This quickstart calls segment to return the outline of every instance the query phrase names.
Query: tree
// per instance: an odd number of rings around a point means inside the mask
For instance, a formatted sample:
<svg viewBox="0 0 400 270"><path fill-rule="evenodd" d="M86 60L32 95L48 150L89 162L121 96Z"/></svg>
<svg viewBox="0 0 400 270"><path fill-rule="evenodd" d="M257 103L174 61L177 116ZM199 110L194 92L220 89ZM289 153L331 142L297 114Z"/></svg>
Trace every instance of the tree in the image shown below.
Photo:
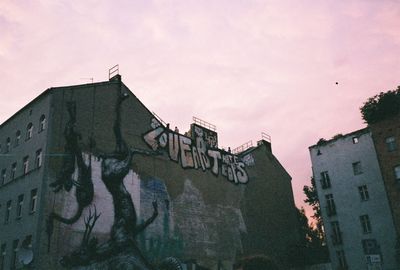
<svg viewBox="0 0 400 270"><path fill-rule="evenodd" d="M288 251L288 260L291 266L296 267L304 267L308 265L323 263L329 261L329 257L327 247L323 242L323 240L320 236L320 233L318 229L314 227L309 225L308 219L303 208L300 209L296 208L297 218L299 226L299 242L295 245L290 247Z"/></svg>
<svg viewBox="0 0 400 270"><path fill-rule="evenodd" d="M396 90L391 90L386 92L382 92L379 94L369 98L360 109L363 119L366 123L371 124L381 121L394 116L400 113L400 86L398 86Z"/></svg>
<svg viewBox="0 0 400 270"><path fill-rule="evenodd" d="M324 240L323 222L321 213L320 204L317 192L315 180L312 176L311 179L311 186L304 185L303 190L303 191L307 198L303 201L308 204L313 207L312 208L314 212L314 216L310 216L316 221L315 225L320 239Z"/></svg>

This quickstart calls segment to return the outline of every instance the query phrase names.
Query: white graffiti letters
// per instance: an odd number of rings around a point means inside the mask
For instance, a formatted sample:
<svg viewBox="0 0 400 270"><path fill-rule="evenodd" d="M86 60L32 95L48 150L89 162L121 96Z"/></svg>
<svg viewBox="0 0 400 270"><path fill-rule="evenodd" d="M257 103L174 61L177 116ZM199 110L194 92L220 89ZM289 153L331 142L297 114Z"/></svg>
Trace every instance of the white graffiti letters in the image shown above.
<svg viewBox="0 0 400 270"><path fill-rule="evenodd" d="M162 149L166 149L171 160L179 162L183 168L191 168L198 169L200 168L204 171L210 168L212 173L217 176L220 174L225 177L230 181L236 184L247 184L249 179L245 167L245 163L236 156L219 149L207 149L207 145L205 141L205 133L200 128L196 127L194 142L191 138L184 136L162 126L156 119L152 119L151 125L152 129L142 136L147 145L155 151Z"/></svg>

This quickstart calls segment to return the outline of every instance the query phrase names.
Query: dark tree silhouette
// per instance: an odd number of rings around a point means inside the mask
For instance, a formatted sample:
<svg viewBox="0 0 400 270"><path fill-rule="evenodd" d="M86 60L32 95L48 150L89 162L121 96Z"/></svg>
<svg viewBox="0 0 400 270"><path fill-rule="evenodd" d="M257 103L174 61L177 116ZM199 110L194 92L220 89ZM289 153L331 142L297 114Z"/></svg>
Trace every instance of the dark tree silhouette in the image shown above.
<svg viewBox="0 0 400 270"><path fill-rule="evenodd" d="M362 118L366 123L371 124L381 121L394 116L400 113L400 86L398 86L396 90L391 90L386 92L382 92L379 94L369 98L360 109L362 116Z"/></svg>

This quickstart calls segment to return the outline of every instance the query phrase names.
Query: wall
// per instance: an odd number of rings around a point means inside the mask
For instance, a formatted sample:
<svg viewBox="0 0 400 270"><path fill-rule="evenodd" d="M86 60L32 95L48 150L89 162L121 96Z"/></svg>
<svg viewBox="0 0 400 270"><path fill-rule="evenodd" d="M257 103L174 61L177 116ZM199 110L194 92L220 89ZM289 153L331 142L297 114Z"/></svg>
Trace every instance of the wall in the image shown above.
<svg viewBox="0 0 400 270"><path fill-rule="evenodd" d="M179 134L160 124L139 100L122 84L117 81L107 83L54 89L52 93L53 130L50 137L52 157L49 162L49 173L44 181L47 186L57 180L63 167L63 155L67 141L62 133L70 120L65 104L68 100L76 103L76 122L73 128L80 134L79 147L83 154L85 166L90 166L91 178L94 189L94 196L77 221L70 225L55 221L48 252L47 241L42 241L40 265L49 269L61 268L59 260L80 249L81 241L85 231L85 221L96 207L97 214L101 214L93 227L92 236L96 237L98 244L111 242L118 246L116 237L120 235L115 229L129 231L122 235L133 234L139 249L128 240L123 240L129 253L112 254L109 260L92 261L86 269L107 269L107 263L124 261L148 269L145 260L155 264L170 256L177 258L182 262L191 261L213 270L219 265L229 269L237 257L246 254L269 253L281 259L289 256L284 252L297 241L297 227L290 177L265 145L261 145L245 156L238 157L205 143L204 133L197 131L190 137ZM116 139L113 130L116 118L116 101L120 88L130 96L121 105L120 129L123 139L133 155L118 190L111 191L104 176L103 160L112 160L103 154L115 152ZM51 187L47 189L46 197L49 203L45 211L47 217L53 212L65 217L71 217L78 211L76 185L70 191L63 189L55 193ZM136 235L135 231L138 227L125 228L116 220L125 220L123 215L130 216L132 211L114 211L114 206L119 204L115 194L126 189L130 197L123 198L128 205L132 202L136 213L137 225L151 217L154 212L152 201L158 201L158 215L147 228ZM79 167L75 164L74 181L78 181ZM89 137L94 137L96 145L89 146ZM41 231L46 236L48 229L43 224ZM142 260L139 255L139 250L148 259Z"/></svg>
<svg viewBox="0 0 400 270"><path fill-rule="evenodd" d="M383 178L391 207L392 214L394 219L398 237L400 234L400 204L398 199L400 196L400 185L398 181L395 180L394 167L400 165L400 135L399 116L397 116L392 118L370 125L371 130ZM389 152L385 143L385 139L392 136L395 137L397 146L396 151Z"/></svg>

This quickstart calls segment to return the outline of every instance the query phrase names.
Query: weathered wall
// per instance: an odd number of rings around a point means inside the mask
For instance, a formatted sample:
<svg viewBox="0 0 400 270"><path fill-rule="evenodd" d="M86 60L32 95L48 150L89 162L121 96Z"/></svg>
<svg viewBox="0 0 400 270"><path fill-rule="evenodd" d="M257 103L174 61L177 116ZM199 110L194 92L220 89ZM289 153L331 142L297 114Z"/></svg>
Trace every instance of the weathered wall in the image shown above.
<svg viewBox="0 0 400 270"><path fill-rule="evenodd" d="M400 131L399 114L395 117L384 120L370 125L370 127L382 174L394 221L398 237L400 235L400 182L395 178L394 167L400 165ZM396 141L397 147L395 151L388 151L385 141L389 137L394 137Z"/></svg>
<svg viewBox="0 0 400 270"><path fill-rule="evenodd" d="M203 141L201 129L193 133L193 138L178 134L160 124L141 102L122 84L121 91L129 93L129 98L121 104L121 135L134 154L129 171L122 182L129 194L135 208L139 223L153 215L153 200L158 202L158 216L145 230L136 236L138 246L149 260L156 263L168 256L176 257L182 261L193 260L211 269L216 269L218 261L229 269L237 256L244 254L267 253L284 259L286 249L298 239L290 177L265 145L261 145L243 159L213 147ZM57 260L79 248L85 229L84 218L96 209L101 214L93 229L93 233L101 243L110 238L114 217L113 199L102 178L102 168L103 154L115 151L115 138L113 127L116 117L116 100L120 92L118 81L108 83L69 88L57 88L52 93L53 130L50 138L52 158L49 164L50 169L46 185L56 181L63 167L63 155L66 141L62 132L70 119L65 105L68 100L76 103L76 122L74 128L80 135L79 147L84 151L85 165L91 164L91 177L94 187L94 196L90 205L86 206L79 220L70 225L55 221L48 255L46 241L42 241L40 263L49 269L61 268ZM62 189L56 193L49 187L47 194L49 204L46 210L46 217L54 211L64 217L73 216L78 207L75 188L69 191ZM89 147L89 137L95 138L96 146ZM73 178L77 181L77 166ZM42 233L46 235L46 227L42 226Z"/></svg>

